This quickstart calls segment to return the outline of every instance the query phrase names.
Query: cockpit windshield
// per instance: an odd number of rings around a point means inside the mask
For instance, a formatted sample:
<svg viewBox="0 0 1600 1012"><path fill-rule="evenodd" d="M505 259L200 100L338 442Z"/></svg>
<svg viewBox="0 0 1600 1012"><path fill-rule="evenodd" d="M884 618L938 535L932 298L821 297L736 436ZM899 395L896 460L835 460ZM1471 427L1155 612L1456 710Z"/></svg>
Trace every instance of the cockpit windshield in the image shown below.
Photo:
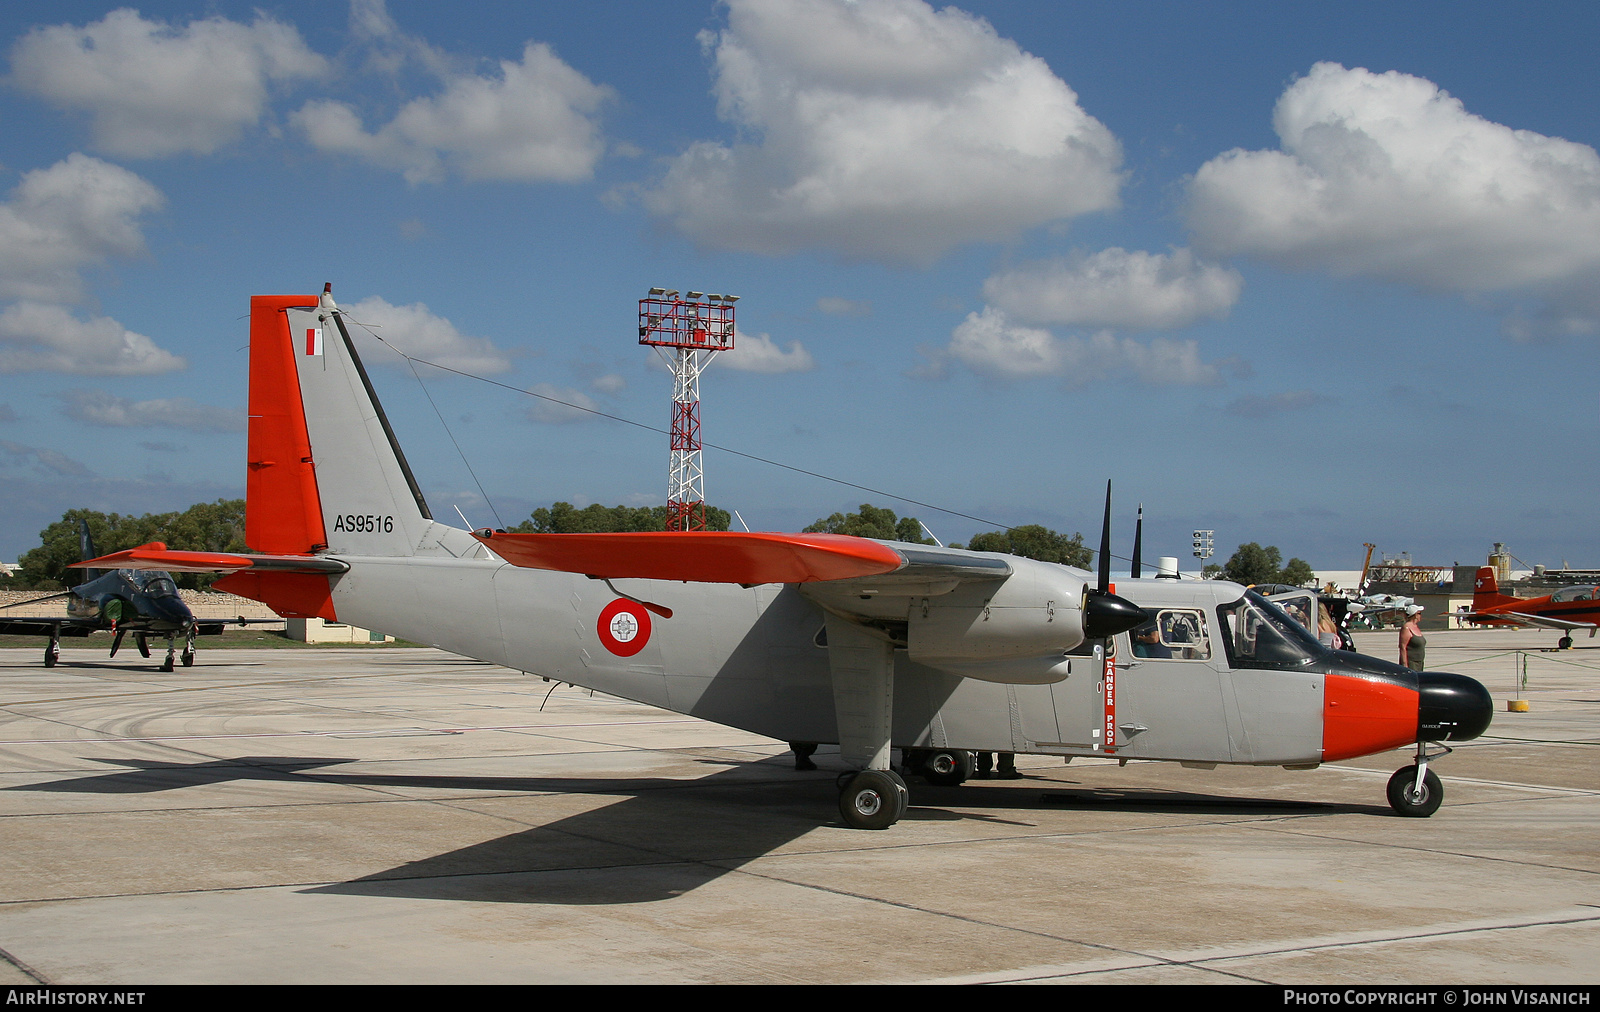
<svg viewBox="0 0 1600 1012"><path fill-rule="evenodd" d="M165 572L157 571L125 570L124 574L137 589L155 597L179 596L173 579Z"/></svg>
<svg viewBox="0 0 1600 1012"><path fill-rule="evenodd" d="M1276 606L1251 590L1239 601L1218 607L1218 615L1225 633L1223 637L1231 665L1239 667L1290 669L1303 667L1325 652L1326 648L1303 626L1292 619Z"/></svg>

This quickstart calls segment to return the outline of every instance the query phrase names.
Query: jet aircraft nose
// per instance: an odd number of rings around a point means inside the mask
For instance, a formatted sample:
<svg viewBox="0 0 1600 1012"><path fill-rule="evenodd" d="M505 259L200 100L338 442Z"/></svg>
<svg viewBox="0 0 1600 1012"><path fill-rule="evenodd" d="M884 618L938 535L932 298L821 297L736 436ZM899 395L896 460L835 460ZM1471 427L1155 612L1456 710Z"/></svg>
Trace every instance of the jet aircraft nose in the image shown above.
<svg viewBox="0 0 1600 1012"><path fill-rule="evenodd" d="M1471 739L1483 734L1492 720L1493 704L1488 690L1474 678L1452 673L1427 671L1419 673L1418 735L1421 740L1435 741Z"/></svg>
<svg viewBox="0 0 1600 1012"><path fill-rule="evenodd" d="M169 622L179 626L185 625L193 617L189 609L180 598L175 596L152 597L146 602L157 621Z"/></svg>

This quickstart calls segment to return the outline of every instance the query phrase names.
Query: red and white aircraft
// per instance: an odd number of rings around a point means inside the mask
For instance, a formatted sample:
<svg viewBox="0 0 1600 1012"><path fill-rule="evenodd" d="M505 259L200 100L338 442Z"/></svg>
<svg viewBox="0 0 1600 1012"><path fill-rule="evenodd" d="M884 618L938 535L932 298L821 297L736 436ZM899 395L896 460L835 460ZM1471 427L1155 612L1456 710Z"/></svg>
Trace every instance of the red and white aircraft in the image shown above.
<svg viewBox="0 0 1600 1012"><path fill-rule="evenodd" d="M1600 628L1600 587L1587 585L1566 587L1541 597L1519 598L1499 592L1495 568L1487 566L1478 569L1475 581L1472 611L1456 613L1458 618L1478 624L1528 626L1564 630L1558 645L1564 650L1573 646L1572 631L1587 630L1591 639Z"/></svg>
<svg viewBox="0 0 1600 1012"><path fill-rule="evenodd" d="M263 296L252 299L246 539L261 555L178 552L151 545L92 562L102 568L228 571L214 586L267 603L283 616L321 616L795 743L837 743L849 774L840 778L839 812L849 826L883 829L900 819L910 800L905 780L891 765L892 748L904 750L902 769L937 783L960 783L975 751L1312 768L1318 763L1416 745L1415 761L1390 779L1389 802L1404 815L1429 816L1443 796L1428 746L1482 734L1493 712L1488 691L1465 675L1414 672L1384 661L1326 648L1269 602L1233 583L1132 579L1115 595L1109 586L1109 497L1098 573L1011 556L830 535L747 533L512 534L456 529L434 520L378 402L329 287L321 296ZM1153 619L1161 645L1135 652L1127 631Z"/></svg>

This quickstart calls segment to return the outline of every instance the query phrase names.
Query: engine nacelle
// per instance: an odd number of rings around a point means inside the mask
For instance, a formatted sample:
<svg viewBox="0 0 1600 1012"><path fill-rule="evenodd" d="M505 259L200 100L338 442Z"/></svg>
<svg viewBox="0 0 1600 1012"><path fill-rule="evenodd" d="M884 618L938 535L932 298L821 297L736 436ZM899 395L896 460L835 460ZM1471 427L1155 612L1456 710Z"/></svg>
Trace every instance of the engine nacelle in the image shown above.
<svg viewBox="0 0 1600 1012"><path fill-rule="evenodd" d="M1066 653L1085 639L1083 606L1088 580L1067 567L1020 558L1010 559L1014 572L999 584L979 581L968 583L945 595L913 599L908 618L908 655L911 660L966 676L1003 683L1046 684L1067 677Z"/></svg>

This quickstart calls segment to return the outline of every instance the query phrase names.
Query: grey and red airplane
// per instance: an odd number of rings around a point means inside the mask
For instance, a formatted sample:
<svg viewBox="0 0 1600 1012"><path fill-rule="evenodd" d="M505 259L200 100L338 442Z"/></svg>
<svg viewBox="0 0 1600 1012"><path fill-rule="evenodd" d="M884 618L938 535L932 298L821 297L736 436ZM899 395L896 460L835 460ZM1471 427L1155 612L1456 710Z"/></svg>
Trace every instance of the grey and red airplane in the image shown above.
<svg viewBox="0 0 1600 1012"><path fill-rule="evenodd" d="M885 829L905 814L910 796L902 771L945 785L965 780L977 751L1308 769L1332 761L1415 745L1415 760L1390 778L1388 800L1401 815L1430 816L1439 806L1438 743L1474 738L1487 728L1493 708L1485 687L1467 676L1409 669L1323 645L1275 606L1237 584L1218 581L1130 580L1114 593L1109 580L1109 488L1098 573L1007 555L832 535L732 532L523 535L458 529L435 521L386 419L329 286L318 296L257 296L251 302L246 541L262 555L168 551L155 544L94 561L93 565L227 572L214 586L264 602L284 617L317 616L387 632L453 652L799 744L837 743L844 764L837 809L850 827ZM1132 644L1128 631L1154 621L1161 649Z"/></svg>
<svg viewBox="0 0 1600 1012"><path fill-rule="evenodd" d="M1588 585L1565 587L1544 597L1520 598L1500 593L1495 568L1486 566L1478 569L1475 580L1472 611L1457 613L1456 617L1476 624L1528 626L1564 630L1558 646L1564 650L1573 646L1572 632L1586 629L1592 639L1600 628L1600 587Z"/></svg>

